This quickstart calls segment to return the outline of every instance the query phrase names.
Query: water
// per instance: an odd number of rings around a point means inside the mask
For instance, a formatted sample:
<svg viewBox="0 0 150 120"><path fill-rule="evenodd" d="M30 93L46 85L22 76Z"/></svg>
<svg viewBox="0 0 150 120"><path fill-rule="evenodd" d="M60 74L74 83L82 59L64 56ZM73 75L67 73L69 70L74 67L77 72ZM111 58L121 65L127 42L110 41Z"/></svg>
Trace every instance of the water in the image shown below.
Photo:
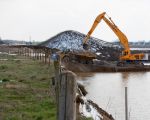
<svg viewBox="0 0 150 120"><path fill-rule="evenodd" d="M87 98L88 98L92 100L105 110L112 114L115 119L118 120L125 120L125 101L124 103L125 86L129 87L128 88L128 102L129 120L150 120L150 72L137 72L133 73L97 73L93 74L88 73L84 74L79 74L79 81L83 83L88 92Z"/></svg>

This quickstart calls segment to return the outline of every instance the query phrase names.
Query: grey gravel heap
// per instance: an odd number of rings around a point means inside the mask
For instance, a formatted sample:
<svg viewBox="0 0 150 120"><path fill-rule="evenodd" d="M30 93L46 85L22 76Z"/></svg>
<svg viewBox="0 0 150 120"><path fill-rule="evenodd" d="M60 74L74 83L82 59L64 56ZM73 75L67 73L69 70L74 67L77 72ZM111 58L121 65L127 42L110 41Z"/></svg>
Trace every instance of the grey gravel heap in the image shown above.
<svg viewBox="0 0 150 120"><path fill-rule="evenodd" d="M53 37L42 43L40 44L42 45L46 45L47 47L60 49L61 51L64 47L65 48L72 50L72 49L77 50L83 50L82 46L82 42L85 37L85 34L83 34L79 32L71 30L67 31L65 31L58 34ZM90 44L92 50L96 51L103 48L104 47L111 47L116 48L116 46L111 43L107 42L104 41L93 37L91 37L88 43Z"/></svg>
<svg viewBox="0 0 150 120"><path fill-rule="evenodd" d="M69 49L71 51L78 50L76 51L81 51L83 50L82 43L83 39L85 38L85 34L83 34L79 32L71 30L67 30L69 31L65 31L60 33L40 44L40 45L45 46L51 48L55 48L60 50ZM118 54L120 53L117 53L120 48L112 43L107 42L93 37L92 36L88 42L88 44L89 44L91 48L90 47L90 51L95 52L100 52L102 58L103 58L107 57L107 59L112 58L110 57L114 55L115 54L111 55L114 52ZM109 51L113 51L112 53Z"/></svg>

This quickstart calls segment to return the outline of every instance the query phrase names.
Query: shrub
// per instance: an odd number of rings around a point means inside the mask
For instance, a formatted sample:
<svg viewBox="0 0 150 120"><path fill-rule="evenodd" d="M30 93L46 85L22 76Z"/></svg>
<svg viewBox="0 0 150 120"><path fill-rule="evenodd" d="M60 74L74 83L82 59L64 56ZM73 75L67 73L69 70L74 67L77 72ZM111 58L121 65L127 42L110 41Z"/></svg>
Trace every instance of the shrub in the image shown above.
<svg viewBox="0 0 150 120"><path fill-rule="evenodd" d="M6 65L0 65L0 70L3 70L8 68L8 66Z"/></svg>
<svg viewBox="0 0 150 120"><path fill-rule="evenodd" d="M2 82L9 82L10 80L6 78L2 79Z"/></svg>

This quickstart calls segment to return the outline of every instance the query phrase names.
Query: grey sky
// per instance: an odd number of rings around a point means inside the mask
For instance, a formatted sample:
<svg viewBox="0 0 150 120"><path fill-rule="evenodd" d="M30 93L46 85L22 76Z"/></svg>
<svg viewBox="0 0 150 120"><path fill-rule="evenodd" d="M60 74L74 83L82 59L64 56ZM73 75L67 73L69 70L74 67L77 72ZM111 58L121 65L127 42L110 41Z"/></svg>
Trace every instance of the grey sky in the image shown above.
<svg viewBox="0 0 150 120"><path fill-rule="evenodd" d="M93 23L94 20L97 15L104 11L109 15L120 29L125 33L129 40L129 41L134 40L150 40L150 0L93 0L0 0L0 36L4 39L28 40L30 35L32 36L32 39L39 41L43 41L62 31L67 30L75 30L83 33L87 33ZM92 36L109 41L115 40L117 38L114 34L104 22L101 22L95 31Z"/></svg>

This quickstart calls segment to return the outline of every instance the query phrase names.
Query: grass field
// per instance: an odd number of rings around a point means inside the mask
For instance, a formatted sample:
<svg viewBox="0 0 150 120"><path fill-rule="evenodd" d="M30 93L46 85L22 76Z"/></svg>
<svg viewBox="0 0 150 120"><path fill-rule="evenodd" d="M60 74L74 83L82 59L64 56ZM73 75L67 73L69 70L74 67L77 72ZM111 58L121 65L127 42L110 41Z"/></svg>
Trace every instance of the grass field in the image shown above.
<svg viewBox="0 0 150 120"><path fill-rule="evenodd" d="M12 60L19 57L9 57L8 61L0 61L0 120L56 120L56 106L52 96L50 94L50 90L51 86L50 84L51 78L54 74L53 69L53 65L49 66L42 63L41 62L27 59L28 60Z"/></svg>

